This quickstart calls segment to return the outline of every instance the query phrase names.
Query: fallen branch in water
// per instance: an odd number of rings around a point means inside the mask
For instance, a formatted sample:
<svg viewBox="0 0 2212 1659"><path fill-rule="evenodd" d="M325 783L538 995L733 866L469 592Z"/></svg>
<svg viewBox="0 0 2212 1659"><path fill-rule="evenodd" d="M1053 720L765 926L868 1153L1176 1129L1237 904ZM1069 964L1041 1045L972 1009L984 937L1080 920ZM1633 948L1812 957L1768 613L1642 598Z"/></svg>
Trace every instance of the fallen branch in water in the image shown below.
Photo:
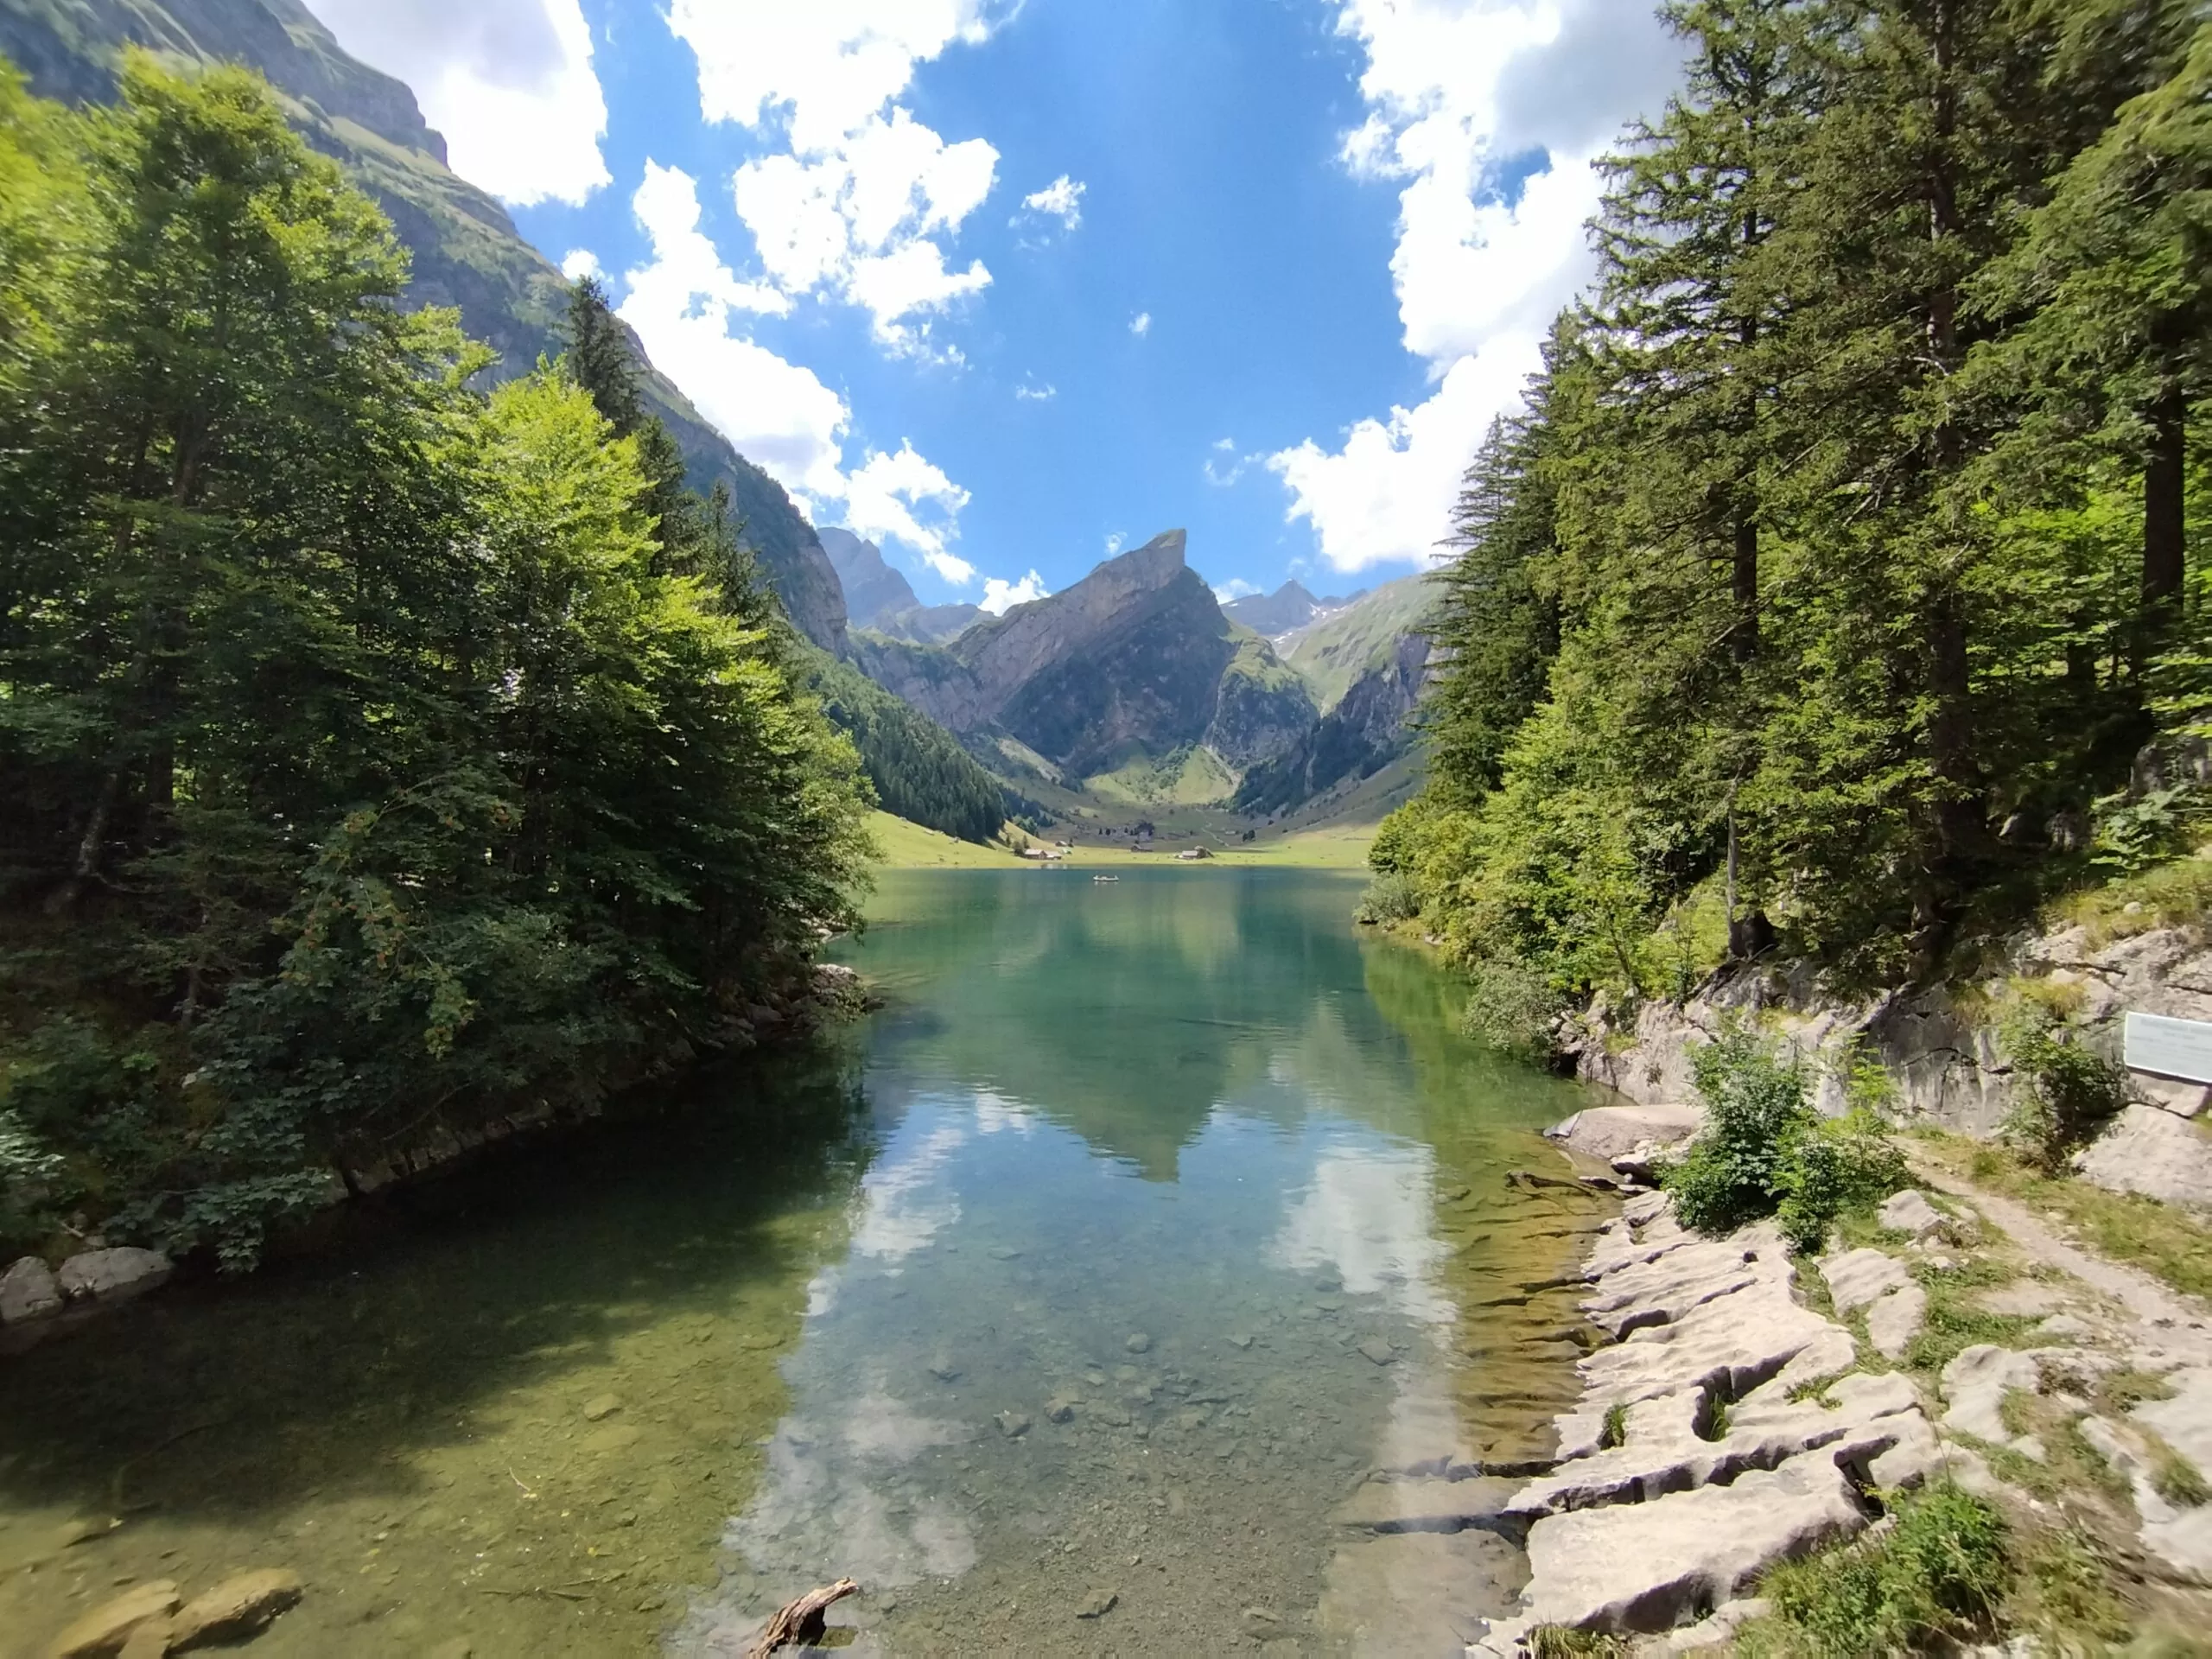
<svg viewBox="0 0 2212 1659"><path fill-rule="evenodd" d="M830 1585L817 1588L783 1606L770 1622L760 1638L750 1650L747 1659L765 1659L787 1646L816 1645L824 1633L824 1614L830 1605L847 1596L860 1592L861 1586L850 1578L842 1578Z"/></svg>

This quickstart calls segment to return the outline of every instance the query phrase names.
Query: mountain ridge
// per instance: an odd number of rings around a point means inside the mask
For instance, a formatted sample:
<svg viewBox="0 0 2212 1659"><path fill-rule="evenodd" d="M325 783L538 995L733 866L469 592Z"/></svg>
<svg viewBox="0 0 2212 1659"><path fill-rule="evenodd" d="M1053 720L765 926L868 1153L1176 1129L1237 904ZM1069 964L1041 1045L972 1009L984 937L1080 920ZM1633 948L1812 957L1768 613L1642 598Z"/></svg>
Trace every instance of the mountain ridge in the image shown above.
<svg viewBox="0 0 2212 1659"><path fill-rule="evenodd" d="M414 260L409 301L458 308L467 332L500 353L495 379L529 372L541 354L555 354L569 283L544 255L522 238L503 206L449 170L444 138L428 124L405 83L354 60L299 0L0 0L0 51L23 69L34 92L73 105L111 101L124 48L139 45L179 67L235 61L262 73L276 90L296 128L381 206ZM847 650L842 593L826 552L781 485L741 454L651 362L633 333L630 340L645 400L674 435L695 488L726 483L746 536L794 625L815 644L842 657Z"/></svg>

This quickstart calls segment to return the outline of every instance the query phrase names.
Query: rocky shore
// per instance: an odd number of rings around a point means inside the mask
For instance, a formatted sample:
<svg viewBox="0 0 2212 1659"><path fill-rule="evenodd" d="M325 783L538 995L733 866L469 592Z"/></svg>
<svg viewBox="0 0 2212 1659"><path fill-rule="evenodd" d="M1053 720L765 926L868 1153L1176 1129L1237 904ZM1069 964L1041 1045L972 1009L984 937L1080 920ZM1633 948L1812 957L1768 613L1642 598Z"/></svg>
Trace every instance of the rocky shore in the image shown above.
<svg viewBox="0 0 2212 1659"><path fill-rule="evenodd" d="M1470 1653L1498 1658L1528 1652L1545 1626L1622 1637L1643 1655L1728 1649L1744 1625L1770 1612L1755 1592L1768 1569L1879 1528L1896 1496L1941 1478L1988 1497L2022 1525L2087 1524L2152 1588L2145 1618L2200 1618L2212 1609L2212 1505L2200 1496L2212 1464L2212 1317L2133 1270L2088 1257L1999 1198L1907 1189L1882 1205L1869 1243L1794 1262L1771 1222L1713 1239L1684 1230L1663 1192L1644 1190L1603 1224L1580 1273L1579 1309L1592 1327L1591 1348L1577 1363L1582 1398L1556 1420L1556 1454L1514 1470L1459 1465L1362 1496L1368 1509L1391 1509L1408 1529L1466 1532L1526 1553L1516 1601L1468 1630ZM1592 1108L1552 1132L1580 1166L1609 1165L1626 1181L1695 1128L1681 1109ZM1965 1343L1951 1334L1969 1324L2001 1339ZM2072 1460L2087 1457L2104 1473L2086 1482ZM1941 1300L1943 1331L1930 1330L1931 1296ZM1486 1583L1508 1582L1490 1562Z"/></svg>

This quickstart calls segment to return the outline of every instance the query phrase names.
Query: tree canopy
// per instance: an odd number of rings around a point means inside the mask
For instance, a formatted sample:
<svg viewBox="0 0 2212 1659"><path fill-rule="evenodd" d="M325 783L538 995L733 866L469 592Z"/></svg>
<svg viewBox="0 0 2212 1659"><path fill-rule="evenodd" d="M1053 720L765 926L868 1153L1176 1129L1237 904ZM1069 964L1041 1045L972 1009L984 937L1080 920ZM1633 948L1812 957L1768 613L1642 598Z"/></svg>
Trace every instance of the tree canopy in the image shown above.
<svg viewBox="0 0 2212 1659"><path fill-rule="evenodd" d="M1379 863L1414 878L1427 923L1470 965L1560 998L1677 991L1727 957L1780 947L1863 983L1934 973L1963 936L2006 924L2052 889L2111 867L2139 802L2126 792L2139 753L2208 730L2204 429L2212 31L2196 6L2139 0L1684 0L1664 8L1692 66L1682 93L1624 140L1594 232L1602 281L1558 322L1524 414L1496 429L1470 470L1436 634L1444 662L1429 709L1433 781L1377 842Z"/></svg>
<svg viewBox="0 0 2212 1659"><path fill-rule="evenodd" d="M476 389L486 358L447 313L405 309L406 258L376 207L289 130L265 85L241 70L176 79L142 55L129 62L117 108L74 115L26 97L10 71L0 78L0 1235L28 1243L72 1214L118 1234L251 1255L266 1224L396 1147L594 1096L729 1037L742 1009L797 976L822 931L849 922L865 875L867 788L853 750L795 677L786 628L738 552L726 505L686 494L664 433L622 401L594 341L489 393Z"/></svg>

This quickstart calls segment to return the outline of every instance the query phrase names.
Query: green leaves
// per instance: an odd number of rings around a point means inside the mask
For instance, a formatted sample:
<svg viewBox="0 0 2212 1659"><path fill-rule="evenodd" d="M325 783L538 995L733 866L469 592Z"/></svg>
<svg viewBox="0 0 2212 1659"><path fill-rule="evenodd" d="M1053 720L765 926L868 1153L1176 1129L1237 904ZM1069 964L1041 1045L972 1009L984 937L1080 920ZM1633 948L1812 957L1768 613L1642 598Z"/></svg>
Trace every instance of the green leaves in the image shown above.
<svg viewBox="0 0 2212 1659"><path fill-rule="evenodd" d="M259 80L227 69L185 81L135 59L119 111L73 122L0 85L0 180L37 164L46 193L0 205L0 246L26 250L26 280L0 293L31 317L0 353L0 532L16 556L0 576L0 922L49 928L38 990L9 1003L0 1051L27 1171L49 1157L116 1226L250 1262L268 1222L329 1198L334 1176L512 1114L577 1106L721 1039L731 1013L796 976L822 930L848 924L865 876L861 783L853 753L791 678L786 627L752 580L726 507L684 495L663 432L603 385L625 426L556 365L481 396L468 383L486 361L442 314L401 311L406 264L377 209L295 137ZM621 341L601 304L599 347Z"/></svg>

